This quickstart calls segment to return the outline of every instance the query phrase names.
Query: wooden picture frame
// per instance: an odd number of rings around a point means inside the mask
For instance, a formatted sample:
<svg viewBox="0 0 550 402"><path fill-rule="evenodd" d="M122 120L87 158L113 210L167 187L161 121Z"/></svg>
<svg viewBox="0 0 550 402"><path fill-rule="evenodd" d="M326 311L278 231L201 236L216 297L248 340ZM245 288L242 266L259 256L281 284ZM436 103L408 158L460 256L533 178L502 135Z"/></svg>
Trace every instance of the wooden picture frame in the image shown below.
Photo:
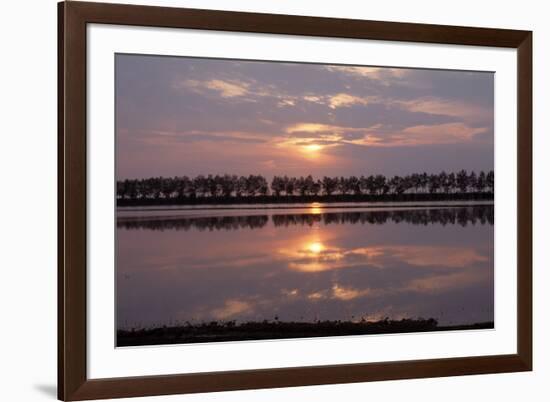
<svg viewBox="0 0 550 402"><path fill-rule="evenodd" d="M532 370L532 32L525 31L309 17L143 6L72 2L59 2L58 9L58 142L58 397L62 400L78 400L282 387L491 373L500 373ZM86 294L87 244L86 77L86 26L90 23L280 34L446 44L499 47L517 49L517 155L518 159L517 216L517 308L517 354L357 364L169 375L104 379L87 379L87 301Z"/></svg>

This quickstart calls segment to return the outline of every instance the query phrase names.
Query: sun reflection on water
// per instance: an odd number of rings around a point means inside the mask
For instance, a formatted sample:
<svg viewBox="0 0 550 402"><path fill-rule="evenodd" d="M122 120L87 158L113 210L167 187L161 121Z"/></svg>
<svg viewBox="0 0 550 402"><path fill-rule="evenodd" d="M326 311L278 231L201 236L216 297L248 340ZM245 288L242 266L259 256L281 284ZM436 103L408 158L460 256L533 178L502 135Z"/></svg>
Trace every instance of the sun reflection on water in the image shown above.
<svg viewBox="0 0 550 402"><path fill-rule="evenodd" d="M325 246L320 242L311 242L306 245L305 249L314 254L319 254L323 251L325 250Z"/></svg>
<svg viewBox="0 0 550 402"><path fill-rule="evenodd" d="M317 215L321 214L322 211L321 204L317 202L315 202L311 204L308 210L308 213L315 215Z"/></svg>

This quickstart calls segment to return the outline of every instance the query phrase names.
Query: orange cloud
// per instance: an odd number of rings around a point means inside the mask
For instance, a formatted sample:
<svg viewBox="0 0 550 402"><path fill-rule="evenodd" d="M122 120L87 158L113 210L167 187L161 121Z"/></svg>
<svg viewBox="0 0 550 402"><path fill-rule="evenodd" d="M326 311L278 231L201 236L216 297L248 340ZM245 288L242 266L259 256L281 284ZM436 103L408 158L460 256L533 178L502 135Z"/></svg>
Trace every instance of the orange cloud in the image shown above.
<svg viewBox="0 0 550 402"><path fill-rule="evenodd" d="M291 125L292 126L287 127L285 131L290 134L299 132L300 133L318 133L335 132L339 132L348 128L346 127L316 123L306 122L302 122L304 123L299 123Z"/></svg>
<svg viewBox="0 0 550 402"><path fill-rule="evenodd" d="M370 102L367 98L359 97L345 93L340 93L329 97L329 108L334 109L344 107L349 107L355 105L362 105L366 106Z"/></svg>
<svg viewBox="0 0 550 402"><path fill-rule="evenodd" d="M318 292L313 292L307 295L307 298L310 300L315 301L325 299L327 298L326 292L320 291Z"/></svg>
<svg viewBox="0 0 550 402"><path fill-rule="evenodd" d="M370 295L373 292L369 289L363 289L361 290L349 287L344 287L337 284L334 284L332 288L332 297L341 300L346 301Z"/></svg>
<svg viewBox="0 0 550 402"><path fill-rule="evenodd" d="M228 319L240 314L250 312L252 308L251 304L247 302L238 300L227 300L223 307L212 310L211 315L217 319L223 320L224 319Z"/></svg>
<svg viewBox="0 0 550 402"><path fill-rule="evenodd" d="M249 84L244 82L238 81L227 81L217 79L206 81L189 80L183 81L183 86L194 89L200 92L201 89L207 89L218 92L221 97L228 98L237 97L246 95L250 92L248 90Z"/></svg>

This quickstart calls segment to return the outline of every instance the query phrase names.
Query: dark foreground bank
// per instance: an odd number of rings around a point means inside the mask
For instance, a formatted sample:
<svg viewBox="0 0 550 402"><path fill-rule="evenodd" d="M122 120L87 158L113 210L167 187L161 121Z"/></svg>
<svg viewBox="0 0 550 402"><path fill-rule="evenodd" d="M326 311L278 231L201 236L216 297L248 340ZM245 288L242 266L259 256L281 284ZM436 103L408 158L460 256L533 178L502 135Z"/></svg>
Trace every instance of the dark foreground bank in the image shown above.
<svg viewBox="0 0 550 402"><path fill-rule="evenodd" d="M359 322L321 321L313 323L301 322L282 322L276 321L250 322L237 324L233 321L227 322L214 322L197 325L188 325L132 330L118 330L117 335L117 347L151 345L235 341L319 337L353 335L363 335L441 331L479 329L491 329L495 327L493 322L478 323L463 325L439 326L436 319L416 319L390 320L389 319L374 322L366 321Z"/></svg>

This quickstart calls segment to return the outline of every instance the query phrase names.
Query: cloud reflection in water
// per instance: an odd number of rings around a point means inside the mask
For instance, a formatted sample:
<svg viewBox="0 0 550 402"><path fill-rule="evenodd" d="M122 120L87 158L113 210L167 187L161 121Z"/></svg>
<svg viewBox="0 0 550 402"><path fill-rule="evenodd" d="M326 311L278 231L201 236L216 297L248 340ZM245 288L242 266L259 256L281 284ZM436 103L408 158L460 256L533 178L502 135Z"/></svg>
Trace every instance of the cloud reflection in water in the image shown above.
<svg viewBox="0 0 550 402"><path fill-rule="evenodd" d="M493 207L469 207L431 210L338 212L334 213L286 214L270 211L273 215L197 217L178 217L123 219L117 222L117 315L119 328L160 325L173 323L234 319L240 321L273 319L310 321L318 319L349 320L380 317L401 318L434 317L445 325L493 320Z"/></svg>

